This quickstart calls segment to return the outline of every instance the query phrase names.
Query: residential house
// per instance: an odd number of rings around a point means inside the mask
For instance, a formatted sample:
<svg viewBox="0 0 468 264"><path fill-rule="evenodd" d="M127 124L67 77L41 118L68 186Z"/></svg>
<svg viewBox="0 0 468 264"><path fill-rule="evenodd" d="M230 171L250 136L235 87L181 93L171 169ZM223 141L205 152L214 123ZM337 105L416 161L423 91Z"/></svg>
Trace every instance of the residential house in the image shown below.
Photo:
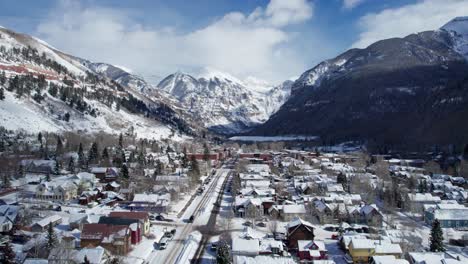
<svg viewBox="0 0 468 264"><path fill-rule="evenodd" d="M61 223L62 223L62 217L58 215L52 215L32 224L30 227L31 231L34 232L42 232L46 231L50 223L53 226L55 226Z"/></svg>
<svg viewBox="0 0 468 264"><path fill-rule="evenodd" d="M118 179L119 173L119 169L114 167L93 167L90 172L96 176L101 182L106 182L106 183L115 181Z"/></svg>
<svg viewBox="0 0 468 264"><path fill-rule="evenodd" d="M19 210L19 206L9 205L0 205L0 233L6 233L11 231L16 223L16 222L18 215Z"/></svg>
<svg viewBox="0 0 468 264"><path fill-rule="evenodd" d="M157 194L149 194L144 193L140 194L135 194L132 202L127 206L133 211L142 211L156 213L165 213L168 206L171 200L170 194L159 195Z"/></svg>
<svg viewBox="0 0 468 264"><path fill-rule="evenodd" d="M128 226L130 232L131 244L137 244L141 242L143 233L143 229L144 227L142 222L138 218L134 219L121 217L121 216L117 217L107 216L103 216L99 218L98 224L103 224L117 226Z"/></svg>
<svg viewBox="0 0 468 264"><path fill-rule="evenodd" d="M305 221L300 218L297 218L292 221L288 223L287 228L287 235L286 233L287 238L288 248L290 249L297 250L298 248L298 241L301 240L314 240L315 237L314 232L314 228L311 223Z"/></svg>
<svg viewBox="0 0 468 264"><path fill-rule="evenodd" d="M147 212L132 212L118 211L114 211L109 214L110 217L116 217L130 219L135 219L140 221L143 227L143 235L148 235L150 231L150 226L151 224L149 220L149 213Z"/></svg>
<svg viewBox="0 0 468 264"><path fill-rule="evenodd" d="M325 244L323 241L313 240L298 240L298 256L300 260L300 261L304 261L319 260L328 259L328 251L325 246Z"/></svg>
<svg viewBox="0 0 468 264"><path fill-rule="evenodd" d="M118 225L96 224L85 224L83 228L80 239L80 246L83 248L95 248L100 246L108 250L113 254L120 255L126 255L130 251L131 247L131 239L130 230L129 226L125 225Z"/></svg>
<svg viewBox="0 0 468 264"><path fill-rule="evenodd" d="M468 208L462 205L456 204L437 204L436 206L430 207L425 211L424 218L425 222L429 225L432 225L432 222L436 219L438 219L440 223L443 228L468 228Z"/></svg>
<svg viewBox="0 0 468 264"><path fill-rule="evenodd" d="M413 212L418 213L422 213L425 204L435 204L440 203L441 199L440 197L434 196L432 194L428 193L409 193L407 196L407 201L405 204L407 208Z"/></svg>
<svg viewBox="0 0 468 264"><path fill-rule="evenodd" d="M26 160L21 160L20 164L23 168L23 171L27 173L44 174L52 174L55 172L56 162L53 160L42 160L28 159L24 159Z"/></svg>
<svg viewBox="0 0 468 264"><path fill-rule="evenodd" d="M77 197L77 189L78 189L76 184L65 179L56 181L44 182L40 184L36 187L35 198L40 200L63 201L68 201Z"/></svg>

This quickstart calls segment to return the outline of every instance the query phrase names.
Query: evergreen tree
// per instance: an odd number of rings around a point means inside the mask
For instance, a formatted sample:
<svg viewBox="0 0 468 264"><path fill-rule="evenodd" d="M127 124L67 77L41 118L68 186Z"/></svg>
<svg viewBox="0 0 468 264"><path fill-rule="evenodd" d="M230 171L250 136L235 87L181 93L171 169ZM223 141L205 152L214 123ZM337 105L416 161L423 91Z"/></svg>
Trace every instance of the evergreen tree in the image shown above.
<svg viewBox="0 0 468 264"><path fill-rule="evenodd" d="M232 263L231 258L230 249L228 245L225 241L219 241L218 243L216 260L218 264L230 264Z"/></svg>
<svg viewBox="0 0 468 264"><path fill-rule="evenodd" d="M78 150L78 164L81 169L85 164L84 154L83 149L82 143L80 142Z"/></svg>
<svg viewBox="0 0 468 264"><path fill-rule="evenodd" d="M208 162L210 158L210 151L208 146L205 142L204 147L204 153L203 157L204 161Z"/></svg>
<svg viewBox="0 0 468 264"><path fill-rule="evenodd" d="M88 259L86 255L85 256L83 263L84 264L91 264L91 263Z"/></svg>
<svg viewBox="0 0 468 264"><path fill-rule="evenodd" d="M4 90L3 88L0 88L0 101L4 100L5 99Z"/></svg>
<svg viewBox="0 0 468 264"><path fill-rule="evenodd" d="M63 148L63 144L62 140L60 136L57 136L56 154L57 155L58 155L62 154Z"/></svg>
<svg viewBox="0 0 468 264"><path fill-rule="evenodd" d="M48 252L49 254L51 250L57 246L58 242L58 240L53 227L52 223L51 222L48 226L47 235L47 241L46 248Z"/></svg>
<svg viewBox="0 0 468 264"><path fill-rule="evenodd" d="M38 133L38 138L37 138L39 143L42 145L42 139L43 137L41 132Z"/></svg>
<svg viewBox="0 0 468 264"><path fill-rule="evenodd" d="M16 263L15 257L16 257L15 253L9 241L7 241L5 245L4 245L2 249L3 257L0 261L2 263L8 264L12 264Z"/></svg>
<svg viewBox="0 0 468 264"><path fill-rule="evenodd" d="M11 187L11 184L9 176L6 174L5 173L3 180L3 186L4 188L8 188Z"/></svg>
<svg viewBox="0 0 468 264"><path fill-rule="evenodd" d="M75 171L75 165L74 158L72 157L70 157L68 164L68 171L71 171L69 172L74 173Z"/></svg>
<svg viewBox="0 0 468 264"><path fill-rule="evenodd" d="M57 159L57 157L54 158L55 163L54 172L55 175L59 175L60 174L61 164Z"/></svg>
<svg viewBox="0 0 468 264"><path fill-rule="evenodd" d="M187 149L184 145L183 152L183 156L181 162L182 160L182 164L181 164L183 168L186 168L188 165L188 158Z"/></svg>
<svg viewBox="0 0 468 264"><path fill-rule="evenodd" d="M6 76L5 71L1 71L3 72L0 74L0 85L5 85L7 79Z"/></svg>
<svg viewBox="0 0 468 264"><path fill-rule="evenodd" d="M123 135L124 134L120 133L119 138L119 146L122 150L123 148Z"/></svg>
<svg viewBox="0 0 468 264"><path fill-rule="evenodd" d="M97 163L97 162L99 159L99 153L98 146L97 142L94 142L91 147L88 154L88 162L91 163Z"/></svg>
<svg viewBox="0 0 468 264"><path fill-rule="evenodd" d="M443 243L443 232L441 228L440 223L438 219L435 219L433 222L431 231L430 236L430 251L433 252L444 252L445 250Z"/></svg>
<svg viewBox="0 0 468 264"><path fill-rule="evenodd" d="M128 168L126 164L123 164L121 170L121 174L123 178L128 179L129 179L129 173Z"/></svg>

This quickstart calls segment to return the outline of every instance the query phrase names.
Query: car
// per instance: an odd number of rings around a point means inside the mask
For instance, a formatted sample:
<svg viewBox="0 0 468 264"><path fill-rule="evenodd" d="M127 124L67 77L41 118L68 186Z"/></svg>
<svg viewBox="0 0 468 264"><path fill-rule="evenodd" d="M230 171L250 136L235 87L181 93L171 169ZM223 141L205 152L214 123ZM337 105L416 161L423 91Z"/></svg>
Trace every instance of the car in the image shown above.
<svg viewBox="0 0 468 264"><path fill-rule="evenodd" d="M158 244L159 249L162 250L163 250L167 248L167 243L168 245L169 239L167 237L163 237Z"/></svg>
<svg viewBox="0 0 468 264"><path fill-rule="evenodd" d="M173 240L172 239L174 235L170 232L165 232L164 235L164 237L168 238L169 240Z"/></svg>
<svg viewBox="0 0 468 264"><path fill-rule="evenodd" d="M190 218L188 220L189 223L193 223L193 222L195 218L195 216L194 215L190 216Z"/></svg>
<svg viewBox="0 0 468 264"><path fill-rule="evenodd" d="M213 251L216 251L217 250L217 246L218 246L216 242L212 242L214 243L211 243L210 249Z"/></svg>
<svg viewBox="0 0 468 264"><path fill-rule="evenodd" d="M162 215L157 215L155 218L155 220L161 221L165 221L165 217Z"/></svg>
<svg viewBox="0 0 468 264"><path fill-rule="evenodd" d="M173 234L171 235L175 235L176 233L176 229L172 229L170 232Z"/></svg>
<svg viewBox="0 0 468 264"><path fill-rule="evenodd" d="M247 221L242 224L245 226L252 227L252 222L248 221Z"/></svg>
<svg viewBox="0 0 468 264"><path fill-rule="evenodd" d="M156 217L154 215L150 215L149 218L149 220L153 220L152 221L156 220Z"/></svg>
<svg viewBox="0 0 468 264"><path fill-rule="evenodd" d="M266 227L266 224L264 222L260 222L256 224L258 227Z"/></svg>

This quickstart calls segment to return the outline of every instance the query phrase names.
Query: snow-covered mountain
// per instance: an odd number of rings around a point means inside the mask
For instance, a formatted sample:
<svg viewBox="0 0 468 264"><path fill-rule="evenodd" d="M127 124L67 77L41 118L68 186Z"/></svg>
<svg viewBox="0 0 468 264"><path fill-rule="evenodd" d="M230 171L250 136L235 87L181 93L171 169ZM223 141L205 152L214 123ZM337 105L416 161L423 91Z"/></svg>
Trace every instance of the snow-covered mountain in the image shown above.
<svg viewBox="0 0 468 264"><path fill-rule="evenodd" d="M50 131L58 132L62 131L105 132L111 133L134 132L138 137L158 138L172 136L180 138L195 131L198 127L190 122L190 118L174 100L153 92L153 88L141 78L109 64L91 62L87 60L63 53L41 40L0 27L0 88L4 89L5 99L0 101L0 125L8 129L22 129L29 132Z"/></svg>
<svg viewBox="0 0 468 264"><path fill-rule="evenodd" d="M206 127L212 130L223 133L233 133L247 130L266 121L289 97L292 83L291 81L287 81L278 86L274 87L265 88L266 83L250 78L248 84L228 74L219 71L211 70L207 70L200 73L195 77L189 74L178 72L170 75L165 78L158 84L158 88L174 97ZM255 81L255 85L251 84Z"/></svg>
<svg viewBox="0 0 468 264"><path fill-rule="evenodd" d="M468 17L460 17L454 19L439 29L412 34L402 38L394 38L378 41L363 49L351 49L332 59L327 60L306 71L293 84L291 97L268 121L250 132L251 135L287 135L287 134L320 136L326 142L354 140L363 140L375 143L410 145L439 144L464 144L468 139L468 126L464 120L468 114Z"/></svg>

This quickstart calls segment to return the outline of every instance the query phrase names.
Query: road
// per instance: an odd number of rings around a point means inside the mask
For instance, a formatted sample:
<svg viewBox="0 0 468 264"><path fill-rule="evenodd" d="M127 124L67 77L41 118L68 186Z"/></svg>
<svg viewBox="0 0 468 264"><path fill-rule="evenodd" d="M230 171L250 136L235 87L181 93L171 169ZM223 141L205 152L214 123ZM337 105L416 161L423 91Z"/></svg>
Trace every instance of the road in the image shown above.
<svg viewBox="0 0 468 264"><path fill-rule="evenodd" d="M221 189L222 184L232 170L223 167L216 170L216 172L210 183L207 185L205 190L201 196L196 197L184 213L181 218L183 224L177 228L176 234L173 240L169 242L167 248L163 250L154 250L148 258L148 263L165 263L169 264L185 262L183 254L185 241L193 231L195 231L198 226L204 226L208 223L213 205ZM188 223L187 221L193 214L195 217L194 223Z"/></svg>

